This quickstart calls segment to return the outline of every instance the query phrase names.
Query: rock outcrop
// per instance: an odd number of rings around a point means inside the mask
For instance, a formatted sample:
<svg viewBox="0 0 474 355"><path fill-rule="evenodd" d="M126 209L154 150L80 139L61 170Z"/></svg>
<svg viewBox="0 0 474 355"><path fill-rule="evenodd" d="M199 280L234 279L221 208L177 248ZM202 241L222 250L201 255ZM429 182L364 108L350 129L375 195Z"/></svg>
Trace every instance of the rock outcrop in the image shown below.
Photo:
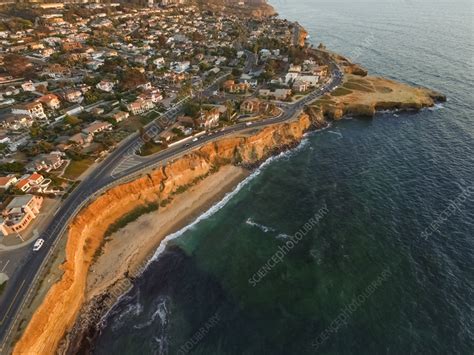
<svg viewBox="0 0 474 355"><path fill-rule="evenodd" d="M439 93L429 89L420 87L414 87L387 79L378 77L366 76L362 77L350 74L345 76L344 83L330 94L325 95L308 107L306 111L310 114L313 119L322 115L327 119L334 120L338 120L346 115L350 115L356 117L373 117L378 111L391 110L419 110L426 107L434 106L438 102L442 102L446 100L445 96Z"/></svg>

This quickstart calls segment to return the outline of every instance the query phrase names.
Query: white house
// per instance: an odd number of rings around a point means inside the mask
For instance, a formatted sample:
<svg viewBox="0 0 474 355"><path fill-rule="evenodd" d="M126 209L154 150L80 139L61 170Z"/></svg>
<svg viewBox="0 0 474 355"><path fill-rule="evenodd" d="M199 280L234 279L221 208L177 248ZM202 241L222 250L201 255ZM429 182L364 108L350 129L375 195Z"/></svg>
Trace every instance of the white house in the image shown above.
<svg viewBox="0 0 474 355"><path fill-rule="evenodd" d="M44 112L43 105L39 102L30 102L32 103L21 104L13 107L12 109L12 113L15 114L23 115L27 115L33 118L44 119L48 118Z"/></svg>
<svg viewBox="0 0 474 355"><path fill-rule="evenodd" d="M95 86L100 90L101 90L105 92L110 92L112 91L114 87L114 83L108 80L102 80Z"/></svg>

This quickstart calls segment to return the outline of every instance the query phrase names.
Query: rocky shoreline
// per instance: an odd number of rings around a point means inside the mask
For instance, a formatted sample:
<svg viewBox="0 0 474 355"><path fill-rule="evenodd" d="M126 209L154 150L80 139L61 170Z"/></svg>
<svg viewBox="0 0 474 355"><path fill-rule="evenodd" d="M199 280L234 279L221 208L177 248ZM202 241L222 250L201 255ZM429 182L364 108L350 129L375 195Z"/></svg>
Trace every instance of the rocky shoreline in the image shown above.
<svg viewBox="0 0 474 355"><path fill-rule="evenodd" d="M271 156L292 148L300 143L305 133L348 115L356 117L373 117L379 110L418 110L446 100L445 96L428 89L413 87L386 79L367 76L366 70L333 53L322 51L324 55L336 60L346 73L344 83L330 95L326 95L306 107L305 111L291 121L257 129L251 129L247 132L206 144L192 152L131 182L112 188L83 209L71 223L66 250L66 260L62 267L65 273L60 281L52 286L41 306L36 311L22 337L16 345L14 353L36 352L41 353L81 353L89 349L104 316L119 297L131 287L134 279L141 273L149 255L135 255L132 246L128 255L124 255L124 260L135 259L125 270L117 268L115 277L108 287L102 289L88 300L87 291L90 271L96 261L94 256L103 246L103 240L107 227L138 207L151 203L159 203L165 207L171 201L179 198L179 191L186 191L192 186L204 186L216 171L224 167L236 166L254 169ZM163 239L157 239L157 245Z"/></svg>

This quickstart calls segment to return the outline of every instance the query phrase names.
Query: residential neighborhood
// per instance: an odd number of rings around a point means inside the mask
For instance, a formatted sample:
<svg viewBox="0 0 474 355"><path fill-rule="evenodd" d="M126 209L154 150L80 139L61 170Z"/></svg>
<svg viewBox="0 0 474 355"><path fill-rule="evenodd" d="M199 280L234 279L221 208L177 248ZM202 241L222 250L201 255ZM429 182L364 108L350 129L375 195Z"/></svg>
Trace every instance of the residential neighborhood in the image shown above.
<svg viewBox="0 0 474 355"><path fill-rule="evenodd" d="M328 80L329 68L304 47L299 47L295 41L299 28L296 24L274 17L250 18L210 11L193 5L168 1L164 3L150 3L148 7L130 7L124 3L38 4L19 14L14 6L1 8L8 16L0 20L0 176L1 184L0 207L5 209L12 199L27 193L51 199L61 199L126 137L141 130L180 102L185 102L183 114L176 119L159 123L161 132L136 153L143 155L153 154L175 143L225 126L277 116L281 111L277 105L295 102ZM217 90L203 94L208 86L218 83Z"/></svg>

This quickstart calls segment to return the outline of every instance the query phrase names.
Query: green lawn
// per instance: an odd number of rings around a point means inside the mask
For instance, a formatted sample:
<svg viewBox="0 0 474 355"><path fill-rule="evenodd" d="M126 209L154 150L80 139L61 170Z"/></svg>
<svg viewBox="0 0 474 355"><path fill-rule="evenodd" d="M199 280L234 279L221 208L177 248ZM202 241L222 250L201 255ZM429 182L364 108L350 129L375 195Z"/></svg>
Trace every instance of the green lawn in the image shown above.
<svg viewBox="0 0 474 355"><path fill-rule="evenodd" d="M94 159L90 158L85 158L87 159L77 160L71 160L63 175L63 177L68 179L75 180L76 179L90 166L94 163Z"/></svg>
<svg viewBox="0 0 474 355"><path fill-rule="evenodd" d="M352 93L352 91L347 89L343 87L339 87L330 94L333 96L344 96Z"/></svg>
<svg viewBox="0 0 474 355"><path fill-rule="evenodd" d="M156 144L152 142L147 142L149 143L144 144L140 150L139 155L144 156L146 156L154 154L164 149L163 145L159 144Z"/></svg>

